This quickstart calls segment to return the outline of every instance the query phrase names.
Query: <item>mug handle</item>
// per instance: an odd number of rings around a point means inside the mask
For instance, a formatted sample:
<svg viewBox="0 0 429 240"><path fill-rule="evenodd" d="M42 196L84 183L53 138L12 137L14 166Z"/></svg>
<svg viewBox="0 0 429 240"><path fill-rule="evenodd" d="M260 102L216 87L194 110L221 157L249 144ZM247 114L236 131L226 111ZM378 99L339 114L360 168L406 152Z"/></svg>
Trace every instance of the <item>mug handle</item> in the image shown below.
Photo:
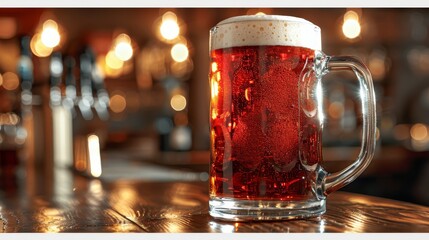
<svg viewBox="0 0 429 240"><path fill-rule="evenodd" d="M317 71L320 75L324 75L330 71L349 70L353 71L358 79L360 88L359 92L361 103L363 127L362 128L362 137L360 153L355 161L347 167L341 171L332 173L328 173L324 181L324 195L327 195L337 190L351 182L361 174L367 167L371 161L375 153L376 137L376 105L375 94L371 75L367 67L359 60L353 57L347 56L327 56L320 52L316 56L316 60L315 69L318 65L322 68L321 72Z"/></svg>

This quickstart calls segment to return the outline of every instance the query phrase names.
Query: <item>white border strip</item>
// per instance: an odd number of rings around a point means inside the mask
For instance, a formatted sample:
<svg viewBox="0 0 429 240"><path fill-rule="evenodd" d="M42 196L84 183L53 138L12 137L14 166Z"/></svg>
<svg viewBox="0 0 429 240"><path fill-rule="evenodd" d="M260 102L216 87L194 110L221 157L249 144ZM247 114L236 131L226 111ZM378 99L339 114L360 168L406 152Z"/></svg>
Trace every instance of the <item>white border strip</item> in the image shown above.
<svg viewBox="0 0 429 240"><path fill-rule="evenodd" d="M11 0L0 0L0 7L76 7L97 8L126 7L175 7L179 8L190 7L192 8L197 7L248 7L250 8L255 7L322 7L373 7L377 8L382 7L399 7L404 8L429 7L429 1L425 0L306 0L304 1L294 0L222 0L137 0L75 0L71 1L67 0L20 0L15 1Z"/></svg>

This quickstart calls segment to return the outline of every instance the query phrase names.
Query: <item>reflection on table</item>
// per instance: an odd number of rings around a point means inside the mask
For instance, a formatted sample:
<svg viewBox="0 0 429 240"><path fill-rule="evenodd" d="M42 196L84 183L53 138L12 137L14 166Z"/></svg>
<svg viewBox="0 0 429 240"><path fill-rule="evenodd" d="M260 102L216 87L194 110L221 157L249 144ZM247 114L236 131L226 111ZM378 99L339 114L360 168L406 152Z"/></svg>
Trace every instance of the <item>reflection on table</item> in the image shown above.
<svg viewBox="0 0 429 240"><path fill-rule="evenodd" d="M208 164L188 164L164 165L132 161L116 169L119 155L114 153L104 166L105 174L100 179L89 178L68 169L56 169L50 179L43 175L36 174L37 182L28 185L21 177L17 179L18 190L9 192L4 191L0 200L0 225L3 232L168 232L172 233L191 232L308 232L427 232L429 228L429 208L418 205L381 198L344 192L336 192L329 196L327 202L327 211L323 216L302 220L259 222L227 222L214 219L208 215L208 187L206 171ZM169 162L166 156L163 162Z"/></svg>

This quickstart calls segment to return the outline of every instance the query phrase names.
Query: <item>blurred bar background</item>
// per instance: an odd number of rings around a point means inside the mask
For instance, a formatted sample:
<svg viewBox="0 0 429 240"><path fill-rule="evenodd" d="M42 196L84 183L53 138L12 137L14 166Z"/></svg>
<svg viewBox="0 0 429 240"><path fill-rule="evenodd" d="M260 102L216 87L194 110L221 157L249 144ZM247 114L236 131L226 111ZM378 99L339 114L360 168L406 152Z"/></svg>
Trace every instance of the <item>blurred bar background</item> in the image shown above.
<svg viewBox="0 0 429 240"><path fill-rule="evenodd" d="M304 18L321 27L323 51L330 55L356 55L366 63L373 75L377 98L378 124L377 153L373 162L363 175L343 190L429 205L429 114L429 9L297 9L186 8L176 9L53 9L0 9L0 198L13 194L35 194L39 191L51 191L55 195L63 194L55 184L70 184L70 175L74 172L107 181L117 181L128 178L173 181L179 180L204 181L208 180L209 146L209 97L208 64L209 29L218 22L229 17L248 14L268 14L289 15ZM358 155L361 126L357 98L357 84L353 76L345 73L330 74L324 85L325 128L324 133L324 166L331 171L342 169Z"/></svg>

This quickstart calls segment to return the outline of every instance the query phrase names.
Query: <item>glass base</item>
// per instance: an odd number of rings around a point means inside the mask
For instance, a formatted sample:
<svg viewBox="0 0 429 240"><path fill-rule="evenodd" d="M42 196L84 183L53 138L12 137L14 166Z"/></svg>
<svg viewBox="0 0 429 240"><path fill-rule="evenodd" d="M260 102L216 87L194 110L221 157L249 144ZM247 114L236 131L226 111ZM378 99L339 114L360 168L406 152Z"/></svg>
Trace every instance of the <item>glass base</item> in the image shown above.
<svg viewBox="0 0 429 240"><path fill-rule="evenodd" d="M287 201L273 201L251 200L240 200L225 198L212 198L209 202L209 212L212 217L219 219L230 221L241 221L264 220L274 220L297 219L319 216L326 211L326 200Z"/></svg>

